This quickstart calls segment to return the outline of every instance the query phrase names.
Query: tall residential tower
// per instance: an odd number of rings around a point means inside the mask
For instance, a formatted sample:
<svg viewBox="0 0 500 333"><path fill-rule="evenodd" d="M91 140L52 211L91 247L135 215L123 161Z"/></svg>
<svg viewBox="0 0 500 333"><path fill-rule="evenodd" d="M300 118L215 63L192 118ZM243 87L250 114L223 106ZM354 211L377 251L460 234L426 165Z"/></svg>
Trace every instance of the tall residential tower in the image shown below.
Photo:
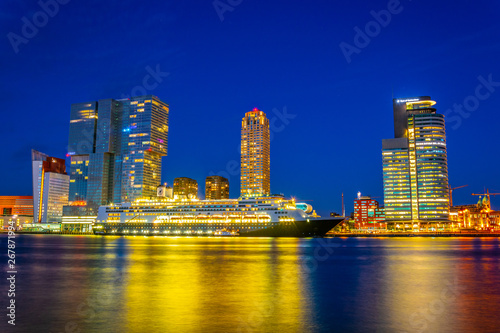
<svg viewBox="0 0 500 333"><path fill-rule="evenodd" d="M247 112L242 120L241 143L241 197L256 197L270 195L270 138L269 121L264 112L255 108L253 111Z"/></svg>
<svg viewBox="0 0 500 333"><path fill-rule="evenodd" d="M444 115L436 113L435 103L429 96L393 100L394 118L394 139L383 140L383 162L384 200L386 219L389 229L405 230L409 228L414 229L416 225L432 227L436 224L448 221L449 210L448 187L448 175L445 124Z"/></svg>

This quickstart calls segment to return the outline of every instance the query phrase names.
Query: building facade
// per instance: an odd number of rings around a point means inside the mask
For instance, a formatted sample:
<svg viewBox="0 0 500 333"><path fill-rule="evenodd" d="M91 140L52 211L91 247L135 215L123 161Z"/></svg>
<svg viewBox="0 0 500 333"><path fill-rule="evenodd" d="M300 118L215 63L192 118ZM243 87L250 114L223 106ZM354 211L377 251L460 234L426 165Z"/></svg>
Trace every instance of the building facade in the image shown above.
<svg viewBox="0 0 500 333"><path fill-rule="evenodd" d="M429 227L429 224L436 224L449 222L449 207L448 174L445 123L444 116L436 113L435 104L428 96L393 100L394 114L394 139L383 140L383 158L384 202L386 217L389 228L401 228L401 230Z"/></svg>
<svg viewBox="0 0 500 333"><path fill-rule="evenodd" d="M480 197L476 205L461 205L452 207L450 211L450 220L454 222L457 228L465 229L486 230L500 230L500 212L491 209L490 199L487 195L482 198Z"/></svg>
<svg viewBox="0 0 500 333"><path fill-rule="evenodd" d="M253 111L247 112L242 120L241 143L241 160L240 193L241 197L257 197L270 195L270 136L269 121L264 112L255 108Z"/></svg>
<svg viewBox="0 0 500 333"><path fill-rule="evenodd" d="M8 230L10 226L14 227L16 231L17 230L20 230L24 228L24 226L28 224L28 225L33 223L33 216L12 215L10 216L1 216L0 218L2 225L2 229L4 230ZM41 225L38 222L37 225ZM53 225L57 225L55 224L50 224Z"/></svg>
<svg viewBox="0 0 500 333"><path fill-rule="evenodd" d="M354 201L354 221L356 229L385 229L385 212L384 207L380 207L378 201L371 198L372 197L359 195Z"/></svg>
<svg viewBox="0 0 500 333"><path fill-rule="evenodd" d="M71 177L69 201L76 206L86 206L85 214L96 215L98 206L113 203L130 202L140 197L154 196L161 177L161 158L167 155L168 137L168 121L169 109L167 105L155 96L149 95L120 100L106 99L93 102L73 104L71 108L69 143L69 153L71 160L70 173Z"/></svg>
<svg viewBox="0 0 500 333"><path fill-rule="evenodd" d="M33 216L33 196L0 196L0 212L2 216L11 216L15 215L20 216Z"/></svg>
<svg viewBox="0 0 500 333"><path fill-rule="evenodd" d="M229 183L228 179L221 176L207 176L205 183L205 200L212 200L229 199Z"/></svg>
<svg viewBox="0 0 500 333"><path fill-rule="evenodd" d="M34 223L59 223L62 221L63 207L68 204L68 197L70 177L66 172L65 160L49 156L32 149L33 202L33 219Z"/></svg>
<svg viewBox="0 0 500 333"><path fill-rule="evenodd" d="M198 198L198 185L196 180L190 178L184 177L179 177L174 179L173 193L174 197L181 198L179 199L188 198Z"/></svg>

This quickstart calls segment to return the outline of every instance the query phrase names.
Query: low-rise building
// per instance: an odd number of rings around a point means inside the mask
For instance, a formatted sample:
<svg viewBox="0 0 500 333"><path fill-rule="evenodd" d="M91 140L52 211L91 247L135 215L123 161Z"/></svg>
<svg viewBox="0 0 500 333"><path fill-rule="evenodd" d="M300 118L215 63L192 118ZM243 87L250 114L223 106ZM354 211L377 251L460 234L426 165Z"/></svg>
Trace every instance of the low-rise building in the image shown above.
<svg viewBox="0 0 500 333"><path fill-rule="evenodd" d="M2 229L4 230L8 230L9 226L11 226L15 228L15 230L22 230L26 224L30 224L33 223L33 216L29 216L13 215L8 216L6 215L7 216L2 216L0 217L2 221Z"/></svg>
<svg viewBox="0 0 500 333"><path fill-rule="evenodd" d="M362 230L375 230L386 229L386 223L384 223L385 217L385 212L384 207L379 206L378 201L373 199L369 196L362 196L359 192L357 197L354 201L354 225L355 229Z"/></svg>
<svg viewBox="0 0 500 333"><path fill-rule="evenodd" d="M20 216L29 216L33 217L33 196L0 196L0 214L3 216L11 216L15 215Z"/></svg>
<svg viewBox="0 0 500 333"><path fill-rule="evenodd" d="M492 211L489 197L485 196L482 198L480 197L477 204L453 206L450 211L450 220L454 222L455 227L462 229L468 229L487 230L496 229L500 230L500 211Z"/></svg>

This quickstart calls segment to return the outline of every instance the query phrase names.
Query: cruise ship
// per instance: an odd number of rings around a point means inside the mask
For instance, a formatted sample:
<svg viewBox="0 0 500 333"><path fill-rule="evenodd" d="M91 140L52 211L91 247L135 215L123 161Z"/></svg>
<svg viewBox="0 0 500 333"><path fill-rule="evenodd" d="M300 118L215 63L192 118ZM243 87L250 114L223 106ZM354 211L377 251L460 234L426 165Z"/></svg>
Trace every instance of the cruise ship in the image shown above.
<svg viewBox="0 0 500 333"><path fill-rule="evenodd" d="M324 235L342 221L345 217L334 217L322 218L316 215L311 206L307 204L295 203L295 199L286 199L282 196L272 196L268 197L214 200L178 199L159 197L147 199L139 199L132 203L125 203L118 205L101 206L93 229L95 234L114 235L156 235L185 236L239 236L272 237L316 237Z"/></svg>

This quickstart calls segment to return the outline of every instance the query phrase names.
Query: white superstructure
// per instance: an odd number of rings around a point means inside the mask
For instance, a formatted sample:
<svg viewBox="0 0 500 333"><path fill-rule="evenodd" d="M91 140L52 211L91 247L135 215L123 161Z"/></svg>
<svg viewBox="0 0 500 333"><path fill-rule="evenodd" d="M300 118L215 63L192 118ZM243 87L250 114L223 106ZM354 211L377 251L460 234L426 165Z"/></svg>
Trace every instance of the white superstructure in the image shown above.
<svg viewBox="0 0 500 333"><path fill-rule="evenodd" d="M119 205L101 206L95 223L213 223L243 223L272 223L302 221L310 217L301 209L297 208L294 200L287 200L280 196L270 197L215 200L206 200L188 199L178 200L162 197L150 199L139 199L132 203L126 203Z"/></svg>

